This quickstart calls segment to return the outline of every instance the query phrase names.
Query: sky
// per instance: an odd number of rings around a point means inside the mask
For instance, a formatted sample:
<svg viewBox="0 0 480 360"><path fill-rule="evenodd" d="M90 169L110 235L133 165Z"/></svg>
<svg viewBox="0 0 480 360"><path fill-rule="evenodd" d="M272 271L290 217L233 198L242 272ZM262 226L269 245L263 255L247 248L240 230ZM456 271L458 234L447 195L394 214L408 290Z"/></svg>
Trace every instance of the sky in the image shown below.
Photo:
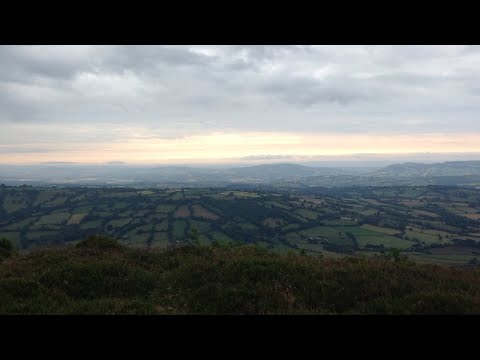
<svg viewBox="0 0 480 360"><path fill-rule="evenodd" d="M216 46L0 46L0 164L25 164L58 161L89 163L120 161L134 164L161 163L256 163L354 159L405 158L445 160L458 159L480 159L480 46Z"/></svg>

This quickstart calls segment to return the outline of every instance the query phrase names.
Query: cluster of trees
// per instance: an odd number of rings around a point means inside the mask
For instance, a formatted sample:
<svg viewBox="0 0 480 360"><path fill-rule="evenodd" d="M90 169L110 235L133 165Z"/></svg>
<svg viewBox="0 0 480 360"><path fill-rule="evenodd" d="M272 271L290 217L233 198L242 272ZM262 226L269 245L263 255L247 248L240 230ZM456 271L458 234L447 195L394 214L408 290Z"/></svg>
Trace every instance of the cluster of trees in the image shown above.
<svg viewBox="0 0 480 360"><path fill-rule="evenodd" d="M12 256L14 254L15 250L13 244L8 240L4 238L1 238L0 241L0 261L1 261Z"/></svg>

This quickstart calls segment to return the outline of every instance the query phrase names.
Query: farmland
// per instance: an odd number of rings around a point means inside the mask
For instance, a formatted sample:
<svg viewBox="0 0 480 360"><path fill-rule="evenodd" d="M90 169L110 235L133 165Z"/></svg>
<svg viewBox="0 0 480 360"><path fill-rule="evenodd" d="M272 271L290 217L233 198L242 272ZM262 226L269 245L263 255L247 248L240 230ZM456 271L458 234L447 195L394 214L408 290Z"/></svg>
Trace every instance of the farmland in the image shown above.
<svg viewBox="0 0 480 360"><path fill-rule="evenodd" d="M249 190L242 188L144 188L104 187L100 188L74 187L62 187L0 186L0 236L11 240L21 252L40 247L74 244L91 234L108 234L127 246L149 248L165 248L189 244L191 229L197 229L202 243L227 243L238 242L258 245L277 251L304 251L310 255L343 256L380 254L396 248L415 261L432 263L463 264L475 262L480 252L480 189L434 186L327 188L309 188L287 191L276 189Z"/></svg>

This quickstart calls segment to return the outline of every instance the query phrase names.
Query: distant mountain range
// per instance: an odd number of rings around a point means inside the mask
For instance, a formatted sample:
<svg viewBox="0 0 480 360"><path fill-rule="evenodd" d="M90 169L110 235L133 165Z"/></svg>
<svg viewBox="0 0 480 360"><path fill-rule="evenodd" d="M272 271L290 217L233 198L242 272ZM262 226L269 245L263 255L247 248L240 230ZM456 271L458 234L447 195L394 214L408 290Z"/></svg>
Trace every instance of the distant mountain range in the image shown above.
<svg viewBox="0 0 480 360"><path fill-rule="evenodd" d="M428 164L420 163L406 163L390 165L375 172L373 174L380 176L390 176L413 177L423 177L446 176L470 176L475 175L480 176L480 161L453 161L449 162Z"/></svg>
<svg viewBox="0 0 480 360"><path fill-rule="evenodd" d="M390 165L382 168L360 167L318 167L295 164L266 164L254 166L223 168L176 166L148 166L130 165L118 162L95 165L68 163L48 163L26 166L0 165L0 183L11 184L46 184L127 185L182 186L222 186L230 184L265 184L287 186L325 186L412 185L428 185L432 184L449 185L480 185L480 161L452 161L450 162L428 164L420 163L405 163Z"/></svg>

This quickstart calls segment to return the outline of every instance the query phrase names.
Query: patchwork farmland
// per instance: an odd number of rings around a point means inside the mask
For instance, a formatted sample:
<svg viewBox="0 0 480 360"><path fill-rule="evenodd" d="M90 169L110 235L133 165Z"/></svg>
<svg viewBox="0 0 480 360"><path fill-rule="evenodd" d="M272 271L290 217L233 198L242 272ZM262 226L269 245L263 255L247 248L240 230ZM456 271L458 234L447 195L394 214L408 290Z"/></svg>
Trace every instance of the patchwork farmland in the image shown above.
<svg viewBox="0 0 480 360"><path fill-rule="evenodd" d="M480 253L480 189L431 186L404 187L318 188L286 192L279 190L212 189L186 188L171 189L99 188L73 187L10 187L2 185L0 189L0 236L11 240L21 252L44 246L74 244L91 234L107 234L132 247L163 248L179 246L189 243L191 230L197 228L201 243L222 242L254 243L278 252L303 251L311 255L342 256L380 254L395 248L411 258L420 262L443 263L455 265L475 262Z"/></svg>

